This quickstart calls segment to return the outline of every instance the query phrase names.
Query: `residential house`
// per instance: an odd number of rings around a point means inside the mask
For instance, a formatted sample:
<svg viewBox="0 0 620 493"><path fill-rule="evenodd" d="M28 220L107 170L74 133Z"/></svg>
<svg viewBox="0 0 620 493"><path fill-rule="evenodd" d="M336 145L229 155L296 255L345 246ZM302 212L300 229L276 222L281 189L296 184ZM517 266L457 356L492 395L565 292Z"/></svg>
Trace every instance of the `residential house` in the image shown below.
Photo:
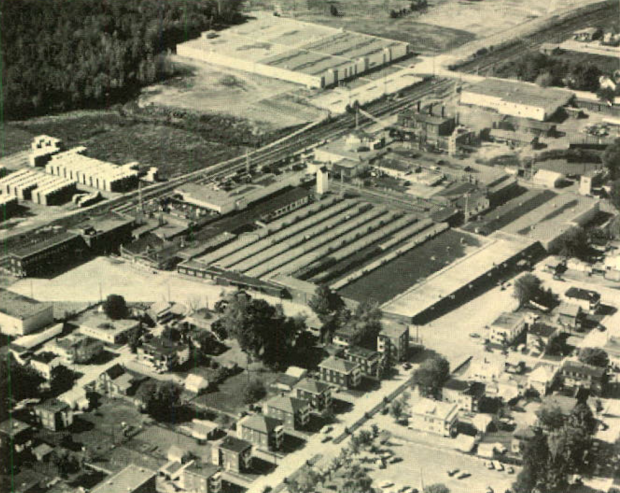
<svg viewBox="0 0 620 493"><path fill-rule="evenodd" d="M298 399L294 397L282 396L276 396L266 402L265 407L265 414L273 418L280 420L285 428L289 428L296 429L305 427L308 424L310 416L310 405L306 400Z"/></svg>
<svg viewBox="0 0 620 493"><path fill-rule="evenodd" d="M63 338L56 340L54 344L50 345L50 349L61 357L63 363L68 365L79 364L86 364L103 352L103 342L81 334L71 334Z"/></svg>
<svg viewBox="0 0 620 493"><path fill-rule="evenodd" d="M284 429L280 420L267 416L255 414L243 418L237 422L237 438L248 441L257 447L266 450L276 450L280 449L283 443L284 435Z"/></svg>
<svg viewBox="0 0 620 493"><path fill-rule="evenodd" d="M415 399L411 409L411 417L409 421L409 426L414 429L425 432L437 434L442 436L449 437L457 421L458 413L458 407L456 404L436 401L426 398Z"/></svg>
<svg viewBox="0 0 620 493"><path fill-rule="evenodd" d="M168 448L166 453L166 457L168 461L173 462L184 463L189 462L191 455L189 451L177 445L173 445Z"/></svg>
<svg viewBox="0 0 620 493"><path fill-rule="evenodd" d="M358 346L350 346L345 349L344 356L346 360L358 364L363 375L373 378L380 378L383 371L383 363L379 352Z"/></svg>
<svg viewBox="0 0 620 493"><path fill-rule="evenodd" d="M445 383L442 389L442 401L448 403L452 403L457 405L459 410L470 412L477 412L480 399L485 395L485 384L478 382L471 382L452 378Z"/></svg>
<svg viewBox="0 0 620 493"><path fill-rule="evenodd" d="M143 343L137 350L138 358L151 366L157 371L161 373L168 371L176 367L180 366L189 361L189 349L188 345L184 343L171 341L165 338L158 337Z"/></svg>
<svg viewBox="0 0 620 493"><path fill-rule="evenodd" d="M191 426L190 431L193 437L200 441L206 441L215 438L216 436L221 430L218 424L212 421L207 420L193 419Z"/></svg>
<svg viewBox="0 0 620 493"><path fill-rule="evenodd" d="M80 333L101 341L108 344L122 344L128 341L132 334L138 331L140 326L140 321L132 319L112 320L102 313L92 313L82 321L79 329Z"/></svg>
<svg viewBox="0 0 620 493"><path fill-rule="evenodd" d="M87 395L87 392L85 388L80 386L76 386L68 391L62 394L58 398L58 400L66 404L73 410L78 410L82 411L87 410L90 406L90 401Z"/></svg>
<svg viewBox="0 0 620 493"><path fill-rule="evenodd" d="M32 439L33 431L31 426L23 422L16 419L11 418L0 423L0 452L2 453L2 457L8 457L11 452L18 454L30 450L33 444Z"/></svg>
<svg viewBox="0 0 620 493"><path fill-rule="evenodd" d="M50 459L51 455L54 450L55 449L46 443L42 443L32 449L32 453L38 462L46 462Z"/></svg>
<svg viewBox="0 0 620 493"><path fill-rule="evenodd" d="M580 307L585 312L593 314L597 311L600 305L600 301L601 299L600 294L595 291L573 287L571 287L565 292L564 297L567 301Z"/></svg>
<svg viewBox="0 0 620 493"><path fill-rule="evenodd" d="M139 386L147 377L130 372L119 364L115 364L99 376L95 383L95 390L103 394L109 395L113 397L129 397L134 396Z"/></svg>
<svg viewBox="0 0 620 493"><path fill-rule="evenodd" d="M237 473L243 472L251 468L252 456L252 443L232 436L226 436L222 441L214 445L212 449L212 462L217 465L221 466L226 471L231 471Z"/></svg>
<svg viewBox="0 0 620 493"><path fill-rule="evenodd" d="M156 472L134 464L130 464L117 473L100 483L90 491L93 493L152 493L156 491Z"/></svg>
<svg viewBox="0 0 620 493"><path fill-rule="evenodd" d="M546 349L551 339L557 332L557 328L548 324L540 323L534 323L528 328L526 342L527 349L531 352L543 353Z"/></svg>
<svg viewBox="0 0 620 493"><path fill-rule="evenodd" d="M30 366L45 379L49 381L52 377L54 369L61 366L61 357L49 350L33 355L30 361Z"/></svg>
<svg viewBox="0 0 620 493"><path fill-rule="evenodd" d="M323 382L309 378L305 378L296 384L293 390L293 395L299 399L303 399L309 402L312 409L320 412L331 407L332 398L331 387Z"/></svg>
<svg viewBox="0 0 620 493"><path fill-rule="evenodd" d="M512 437L510 451L513 456L521 457L527 443L534 438L536 433L532 427L527 425L523 425L517 427L514 431Z"/></svg>
<svg viewBox="0 0 620 493"><path fill-rule="evenodd" d="M557 366L553 365L541 364L536 366L528 376L528 387L536 391L542 396L546 395L554 383L558 372Z"/></svg>
<svg viewBox="0 0 620 493"><path fill-rule="evenodd" d="M409 351L409 326L393 322L383 323L383 327L377 338L377 352L387 354L389 364L393 364L407 359Z"/></svg>
<svg viewBox="0 0 620 493"><path fill-rule="evenodd" d="M608 339L603 348L609 357L610 365L614 368L620 368L620 337L613 336Z"/></svg>
<svg viewBox="0 0 620 493"><path fill-rule="evenodd" d="M180 487L188 493L217 493L221 491L222 484L221 479L221 474L218 467L211 464L207 464L194 461L184 469L180 479Z"/></svg>
<svg viewBox="0 0 620 493"><path fill-rule="evenodd" d="M189 373L184 382L185 390L194 394L198 394L205 390L209 387L209 382L206 378L201 375L193 373Z"/></svg>
<svg viewBox="0 0 620 493"><path fill-rule="evenodd" d="M348 347L350 345L353 338L353 332L349 327L344 327L335 331L332 342L337 345L344 347Z"/></svg>
<svg viewBox="0 0 620 493"><path fill-rule="evenodd" d="M69 405L61 401L52 399L44 402L34 407L35 414L42 427L52 431L57 431L68 428L73 422L73 411Z"/></svg>
<svg viewBox="0 0 620 493"><path fill-rule="evenodd" d="M292 392L294 387L299 381L305 377L307 373L306 369L294 366L290 366L284 374L280 374L276 380L272 385L273 388L280 391L288 392Z"/></svg>
<svg viewBox="0 0 620 493"><path fill-rule="evenodd" d="M576 360L565 360L561 368L561 373L564 387L568 389L577 389L581 388L588 389L592 392L600 395L606 383L606 369L586 364Z"/></svg>
<svg viewBox="0 0 620 493"><path fill-rule="evenodd" d="M174 313L173 315L172 308L173 304L169 302L163 301L153 303L150 308L149 315L152 320L158 324L164 324L174 318Z"/></svg>
<svg viewBox="0 0 620 493"><path fill-rule="evenodd" d="M519 313L503 313L491 324L490 331L490 341L497 344L511 344L526 330L526 321L524 315Z"/></svg>
<svg viewBox="0 0 620 493"><path fill-rule="evenodd" d="M320 378L323 381L343 387L348 388L355 388L360 385L362 375L360 365L337 357L331 356L319 364Z"/></svg>
<svg viewBox="0 0 620 493"><path fill-rule="evenodd" d="M570 331L576 331L581 328L582 314L581 307L575 304L569 303L561 303L558 308L557 323L561 326Z"/></svg>
<svg viewBox="0 0 620 493"><path fill-rule="evenodd" d="M505 363L503 359L501 360L497 358L487 358L486 356L481 359L473 359L470 365L469 376L471 380L488 383L497 381L504 372L505 368Z"/></svg>

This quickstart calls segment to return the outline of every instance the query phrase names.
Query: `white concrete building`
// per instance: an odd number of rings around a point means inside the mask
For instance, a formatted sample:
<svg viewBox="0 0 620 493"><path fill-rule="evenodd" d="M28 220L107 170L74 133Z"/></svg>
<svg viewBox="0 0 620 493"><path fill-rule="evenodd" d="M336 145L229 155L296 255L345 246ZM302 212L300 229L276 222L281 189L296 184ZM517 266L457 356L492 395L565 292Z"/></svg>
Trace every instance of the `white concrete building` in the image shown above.
<svg viewBox="0 0 620 493"><path fill-rule="evenodd" d="M458 415L458 404L441 402L425 398L419 399L415 399L411 409L411 417L409 421L409 427L424 432L437 434L442 436L449 437L452 429L456 423Z"/></svg>
<svg viewBox="0 0 620 493"><path fill-rule="evenodd" d="M525 317L521 314L513 313L503 313L490 325L490 341L497 344L510 344L523 333L526 327Z"/></svg>
<svg viewBox="0 0 620 493"><path fill-rule="evenodd" d="M563 180L565 176L560 173L544 169L540 169L542 170L537 171L533 178L533 183L537 185L546 187L547 188L556 188Z"/></svg>
<svg viewBox="0 0 620 493"><path fill-rule="evenodd" d="M317 171L316 178L316 191L318 195L323 195L329 191L329 172L325 166L323 166Z"/></svg>
<svg viewBox="0 0 620 493"><path fill-rule="evenodd" d="M15 336L23 336L44 328L52 324L54 320L53 313L53 305L50 303L43 303L28 297L0 288L0 332L4 334Z"/></svg>

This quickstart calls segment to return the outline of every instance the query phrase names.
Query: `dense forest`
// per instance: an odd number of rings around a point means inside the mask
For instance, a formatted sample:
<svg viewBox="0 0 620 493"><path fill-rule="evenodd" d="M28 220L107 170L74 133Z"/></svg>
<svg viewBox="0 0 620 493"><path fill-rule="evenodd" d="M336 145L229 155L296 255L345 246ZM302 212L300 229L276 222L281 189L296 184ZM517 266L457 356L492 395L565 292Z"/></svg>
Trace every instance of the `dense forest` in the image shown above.
<svg viewBox="0 0 620 493"><path fill-rule="evenodd" d="M179 42L195 37L202 31L217 23L231 23L238 20L241 0L9 0L0 3L1 26L0 37L2 57L2 98L5 119L18 119L50 112L108 105L125 98L139 88L169 75L173 69L163 55Z"/></svg>

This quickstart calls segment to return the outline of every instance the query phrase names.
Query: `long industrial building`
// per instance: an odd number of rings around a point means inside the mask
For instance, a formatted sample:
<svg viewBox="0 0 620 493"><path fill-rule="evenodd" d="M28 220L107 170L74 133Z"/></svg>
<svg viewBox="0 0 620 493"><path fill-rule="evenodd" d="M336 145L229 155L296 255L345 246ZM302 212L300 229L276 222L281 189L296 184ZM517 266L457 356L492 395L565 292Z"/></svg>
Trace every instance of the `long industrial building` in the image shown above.
<svg viewBox="0 0 620 493"><path fill-rule="evenodd" d="M539 121L545 121L555 114L559 108L568 104L574 97L574 93L563 89L543 88L534 84L501 79L489 78L463 89L460 100L461 105L479 107L505 115L528 118Z"/></svg>
<svg viewBox="0 0 620 493"><path fill-rule="evenodd" d="M340 81L349 79L404 57L408 54L408 43L395 41L294 20L270 16L262 16L255 20L218 33L206 32L199 38L177 45L177 55L305 85L312 88L321 88L335 85Z"/></svg>
<svg viewBox="0 0 620 493"><path fill-rule="evenodd" d="M85 147L78 147L73 149L54 155L45 168L46 172L52 175L60 176L103 191L112 192L124 192L135 188L138 184L138 171L134 170L135 162L120 166L83 155L86 149Z"/></svg>
<svg viewBox="0 0 620 493"><path fill-rule="evenodd" d="M76 191L76 182L62 177L54 176L30 169L23 169L8 175L0 180L0 190L3 194L12 195L21 200L30 200L35 203L43 205L59 205L68 201Z"/></svg>

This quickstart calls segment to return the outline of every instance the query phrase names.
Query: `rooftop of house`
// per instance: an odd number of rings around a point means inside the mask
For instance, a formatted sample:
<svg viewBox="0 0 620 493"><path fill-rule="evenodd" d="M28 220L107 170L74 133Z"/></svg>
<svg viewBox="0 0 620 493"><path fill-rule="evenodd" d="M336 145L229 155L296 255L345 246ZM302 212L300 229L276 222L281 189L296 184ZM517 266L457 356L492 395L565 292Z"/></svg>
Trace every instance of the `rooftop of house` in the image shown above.
<svg viewBox="0 0 620 493"><path fill-rule="evenodd" d="M52 447L46 443L41 443L33 449L33 453L38 456L43 457L54 451L54 448Z"/></svg>
<svg viewBox="0 0 620 493"><path fill-rule="evenodd" d="M287 413L295 414L303 410L308 408L309 405L307 401L287 396L276 396L266 402L266 406L283 411Z"/></svg>
<svg viewBox="0 0 620 493"><path fill-rule="evenodd" d="M365 359L366 360L378 359L379 353L376 351L359 346L350 346L346 349L345 353L348 355Z"/></svg>
<svg viewBox="0 0 620 493"><path fill-rule="evenodd" d="M219 471L219 467L212 464L205 463L198 461L193 461L183 472L187 474L193 474L205 478L210 478Z"/></svg>
<svg viewBox="0 0 620 493"><path fill-rule="evenodd" d="M252 444L246 441L229 435L224 438L219 444L219 448L227 450L238 453L242 453L247 450L252 448Z"/></svg>
<svg viewBox="0 0 620 493"><path fill-rule="evenodd" d="M524 321L524 317L522 314L506 312L504 312L492 323L492 327L496 328L507 329L512 329Z"/></svg>
<svg viewBox="0 0 620 493"><path fill-rule="evenodd" d="M409 329L407 325L394 322L382 323L382 329L379 335L387 337L391 339L397 339L403 336L403 334L408 333Z"/></svg>
<svg viewBox="0 0 620 493"><path fill-rule="evenodd" d="M8 419L0 423L0 433L7 435L12 437L18 435L23 432L31 429L31 426L23 422L16 419Z"/></svg>
<svg viewBox="0 0 620 493"><path fill-rule="evenodd" d="M90 337L82 334L74 333L57 340L55 342L57 346L66 349L88 346L99 345L101 344L99 340Z"/></svg>
<svg viewBox="0 0 620 493"><path fill-rule="evenodd" d="M319 364L319 368L348 374L354 371L358 366L356 363L353 363L343 359L331 356Z"/></svg>
<svg viewBox="0 0 620 493"><path fill-rule="evenodd" d="M571 298L578 299L591 302L600 302L600 294L595 291L580 288L576 287L570 287L565 294L566 297Z"/></svg>
<svg viewBox="0 0 620 493"><path fill-rule="evenodd" d="M557 328L553 326L546 324L537 322L531 325L528 330L528 334L535 335L533 336L543 337L547 338L552 336L556 332Z"/></svg>
<svg viewBox="0 0 620 493"><path fill-rule="evenodd" d="M180 342L175 342L163 337L156 337L146 342L142 346L143 349L157 353L166 355L171 354L180 350L181 350L187 346Z"/></svg>
<svg viewBox="0 0 620 493"><path fill-rule="evenodd" d="M54 399L50 399L36 406L36 409L39 409L55 413L65 411L70 409L70 407L67 403Z"/></svg>
<svg viewBox="0 0 620 493"><path fill-rule="evenodd" d="M282 425L281 421L277 419L262 415L255 414L253 415L247 416L238 422L238 426L247 428L263 433L269 434L273 432L276 428Z"/></svg>
<svg viewBox="0 0 620 493"><path fill-rule="evenodd" d="M451 378L444 385L444 389L454 390L455 391L478 397L484 395L486 387L484 383L478 382L473 382Z"/></svg>
<svg viewBox="0 0 620 493"><path fill-rule="evenodd" d="M565 415L569 415L578 403L578 400L575 398L562 395L551 395L544 397L541 404L541 408L559 408L561 412Z"/></svg>
<svg viewBox="0 0 620 493"><path fill-rule="evenodd" d="M561 303L559 307L558 306L558 311L559 315L564 316L575 318L578 316L581 310L579 306L574 304L568 303Z"/></svg>
<svg viewBox="0 0 620 493"><path fill-rule="evenodd" d="M44 351L36 354L32 357L32 360L42 363L49 363L58 358L58 357L59 356L52 352L48 351Z"/></svg>
<svg viewBox="0 0 620 493"><path fill-rule="evenodd" d="M45 310L52 306L51 303L43 303L29 297L24 296L2 288L0 288L0 313L3 313L11 317L24 320Z"/></svg>
<svg viewBox="0 0 620 493"><path fill-rule="evenodd" d="M603 368L590 365L574 360L567 360L563 363L562 368L563 372L573 372L579 374L590 376L599 379L603 377L605 373L605 369Z"/></svg>
<svg viewBox="0 0 620 493"><path fill-rule="evenodd" d="M603 348L611 357L620 357L620 337L613 336L608 339Z"/></svg>
<svg viewBox="0 0 620 493"><path fill-rule="evenodd" d="M295 389L300 389L300 390L315 394L321 394L330 389L329 385L315 379L309 378L304 378L295 385Z"/></svg>
<svg viewBox="0 0 620 493"><path fill-rule="evenodd" d="M449 418L457 412L457 405L452 403L446 403L425 398L420 398L412 407L412 413L417 415L426 416L431 416L445 420Z"/></svg>
<svg viewBox="0 0 620 493"><path fill-rule="evenodd" d="M149 481L153 479L156 475L154 471L131 464L123 469L95 487L91 493L132 493Z"/></svg>
<svg viewBox="0 0 620 493"><path fill-rule="evenodd" d="M103 313L96 312L92 312L82 319L81 325L89 329L100 330L114 332L121 332L133 329L138 326L140 322L134 319L129 319L113 320Z"/></svg>

